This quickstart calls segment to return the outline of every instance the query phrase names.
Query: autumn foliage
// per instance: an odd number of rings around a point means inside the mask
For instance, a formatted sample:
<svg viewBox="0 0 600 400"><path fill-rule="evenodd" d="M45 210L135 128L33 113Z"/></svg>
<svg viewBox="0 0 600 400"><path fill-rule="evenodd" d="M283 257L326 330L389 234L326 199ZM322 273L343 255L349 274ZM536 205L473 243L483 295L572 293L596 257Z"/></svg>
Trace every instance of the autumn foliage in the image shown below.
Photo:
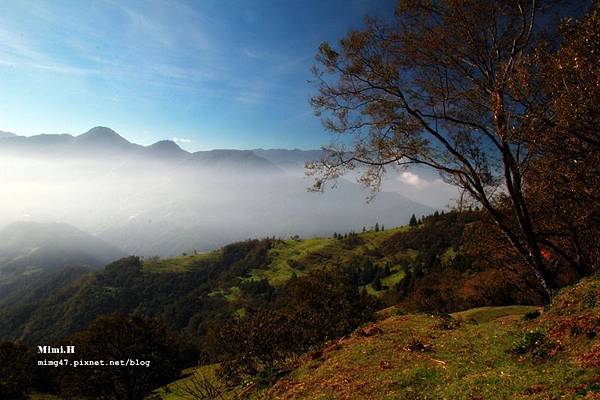
<svg viewBox="0 0 600 400"><path fill-rule="evenodd" d="M521 260L519 267L529 269L544 289L547 302L561 284L553 270L556 263L565 264L581 277L598 267L598 212L599 119L598 12L595 7L578 20L571 19L558 26L551 21L561 2L543 1L440 1L413 0L399 2L394 17L384 21L368 19L362 29L352 30L335 46L325 42L320 46L314 71L319 93L312 98L312 105L326 127L338 137L345 135L353 139L334 141L322 161L306 166L315 177L315 190L323 190L329 182L351 171L362 170L360 181L375 191L379 189L385 172L411 165L427 166L436 170L448 181L463 190L465 197L482 207L498 232Z"/></svg>

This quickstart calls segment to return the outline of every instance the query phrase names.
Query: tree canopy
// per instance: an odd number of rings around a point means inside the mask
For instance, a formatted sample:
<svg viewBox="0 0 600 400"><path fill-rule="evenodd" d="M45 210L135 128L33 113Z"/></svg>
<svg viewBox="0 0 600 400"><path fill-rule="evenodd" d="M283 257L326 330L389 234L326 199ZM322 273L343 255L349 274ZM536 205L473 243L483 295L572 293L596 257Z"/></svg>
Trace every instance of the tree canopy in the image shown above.
<svg viewBox="0 0 600 400"><path fill-rule="evenodd" d="M530 63L542 47L553 53L561 35L556 26L549 22L558 2L544 1L443 1L412 0L399 2L392 21L382 22L368 17L362 29L350 31L335 47L326 42L320 46L313 72L319 84L318 93L311 100L312 106L327 128L337 135L345 135L351 138L334 141L321 161L307 164L308 171L315 176L314 190L323 190L328 182L362 166L361 182L375 191L379 190L386 169L418 164L435 168L449 182L461 188L466 197L482 205L502 233L532 270L548 293L558 285L545 259L526 187L527 174L533 163L547 153L544 148L534 145L532 135L541 135L538 121L543 117L545 126L558 126L557 114L547 113L549 99L540 63ZM597 138L597 128L591 123L583 139ZM584 77L573 77L579 82Z"/></svg>

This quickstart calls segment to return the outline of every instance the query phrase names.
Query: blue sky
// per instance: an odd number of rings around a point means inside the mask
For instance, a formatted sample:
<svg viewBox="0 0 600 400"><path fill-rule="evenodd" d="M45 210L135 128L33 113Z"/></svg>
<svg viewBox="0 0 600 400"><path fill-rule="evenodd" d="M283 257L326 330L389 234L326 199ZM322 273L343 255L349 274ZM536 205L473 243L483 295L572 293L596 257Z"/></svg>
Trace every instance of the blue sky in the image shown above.
<svg viewBox="0 0 600 400"><path fill-rule="evenodd" d="M331 139L310 109L308 100L316 88L307 82L318 46L324 40L337 41L351 28L361 26L365 14L384 16L393 12L393 0L200 0L196 1L154 0L141 1L83 0L24 1L18 0L1 0L0 5L0 129L26 135L45 133L81 133L96 125L109 126L135 143L150 144L161 139L179 138L181 146L189 150L201 150L217 148L317 148Z"/></svg>

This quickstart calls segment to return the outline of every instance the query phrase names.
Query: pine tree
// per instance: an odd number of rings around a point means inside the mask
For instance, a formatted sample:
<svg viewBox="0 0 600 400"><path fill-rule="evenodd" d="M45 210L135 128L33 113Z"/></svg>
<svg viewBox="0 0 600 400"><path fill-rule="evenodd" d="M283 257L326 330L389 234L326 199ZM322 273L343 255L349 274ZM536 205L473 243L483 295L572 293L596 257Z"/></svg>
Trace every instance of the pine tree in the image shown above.
<svg viewBox="0 0 600 400"><path fill-rule="evenodd" d="M375 232L379 232L379 226L378 222L376 222L375 227Z"/></svg>
<svg viewBox="0 0 600 400"><path fill-rule="evenodd" d="M415 214L413 214L410 219L409 225L410 227L414 227L418 225L418 224Z"/></svg>

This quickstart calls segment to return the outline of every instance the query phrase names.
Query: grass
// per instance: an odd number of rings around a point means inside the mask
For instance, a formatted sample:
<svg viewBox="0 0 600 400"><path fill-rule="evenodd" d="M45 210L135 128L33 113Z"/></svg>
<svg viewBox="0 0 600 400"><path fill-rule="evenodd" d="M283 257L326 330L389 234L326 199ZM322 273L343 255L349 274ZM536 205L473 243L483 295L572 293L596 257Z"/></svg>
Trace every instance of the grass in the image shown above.
<svg viewBox="0 0 600 400"><path fill-rule="evenodd" d="M384 334L365 337L356 333L326 344L317 359L312 353L302 356L291 373L261 394L271 399L456 399L460 400L543 399L600 399L600 336L593 333L600 331L600 276L580 281L575 287L563 290L550 307L534 320L525 320L523 316L534 311L541 311L541 307L522 305L476 308L451 314L457 323L449 324L443 317L426 314L397 315L394 307L380 311L376 324ZM330 255L339 253L343 248L337 240L320 239L302 243L287 242L275 249L272 261L276 263L290 256L300 260L316 251ZM529 351L524 354L514 354L512 350L532 331L543 332L554 347L542 355ZM178 388L188 377L169 385L162 393L164 399L186 398ZM383 284L391 284L402 278L394 271ZM361 247L353 248L351 252L363 251L371 242L366 241ZM244 398L258 398L256 392ZM378 233L367 233L376 238Z"/></svg>
<svg viewBox="0 0 600 400"><path fill-rule="evenodd" d="M453 313L452 316L459 321L474 321L479 323L484 322L488 322L503 317L513 315L523 315L527 313L540 310L540 307L536 306L522 305L512 305L514 306L492 307L481 307L459 312Z"/></svg>
<svg viewBox="0 0 600 400"><path fill-rule="evenodd" d="M373 284L369 284L365 286L368 294L378 297L382 296L388 290L392 288L404 278L405 274L403 271L397 271L382 279L381 280L382 285L382 289L378 291L373 286Z"/></svg>
<svg viewBox="0 0 600 400"><path fill-rule="evenodd" d="M216 262L220 256L220 251L213 251L211 252L193 254L167 259L149 259L144 261L143 267L146 272L158 273L169 272L185 272L200 266L204 263Z"/></svg>
<svg viewBox="0 0 600 400"><path fill-rule="evenodd" d="M268 279L271 284L276 286L284 283L294 275L299 276L311 269L322 268L329 266L336 260L346 260L358 255L364 255L380 247L380 243L396 232L407 230L407 227L399 227L379 232L370 231L358 234L364 243L351 249L345 248L342 241L330 238L317 238L294 240L285 240L270 250L268 256L269 260L267 268L254 269L247 279L252 280ZM415 252L407 252L407 256L413 257ZM383 259L379 261L383 264L387 260Z"/></svg>
<svg viewBox="0 0 600 400"><path fill-rule="evenodd" d="M294 240L286 240L269 251L269 268L253 270L251 275L248 279L268 279L272 285L280 285L289 279L294 275L299 276L311 269L324 268L331 265L337 261L347 261L353 257L366 255L381 248L382 242L394 234L412 229L407 226L403 226L381 231L369 231L357 234L363 243L351 249L346 248L343 241L330 238L317 238ZM417 252L413 250L400 255L404 257L414 258ZM392 285L402 278L397 274L394 278L389 278ZM378 260L382 267L388 260L381 256ZM306 264L310 267L305 269Z"/></svg>
<svg viewBox="0 0 600 400"><path fill-rule="evenodd" d="M170 400L187 399L191 400L195 398L189 394L188 388L193 386L194 376L203 376L209 379L214 376L214 372L218 365L219 364L210 364L212 365L207 365L196 368L191 368L183 372L182 378L158 389L154 393L164 400Z"/></svg>
<svg viewBox="0 0 600 400"><path fill-rule="evenodd" d="M219 290L213 291L208 294L209 297L213 297L218 295L223 297L225 299L230 302L238 300L240 297L240 291L239 287L235 286L231 287L226 290Z"/></svg>
<svg viewBox="0 0 600 400"><path fill-rule="evenodd" d="M337 264L348 264L355 256L366 256L380 248L383 242L393 234L411 229L405 226L377 232L369 231L358 234L362 243L352 248L347 247L343 241L330 238L319 237L307 239L291 239L282 241L269 250L267 257L267 265L252 269L249 275L239 280L246 281L267 279L271 285L276 286L282 285L294 276L299 276L313 269L322 269ZM205 263L213 263L218 261L221 253L217 250L212 252L193 254L163 260L157 259L148 259L144 261L144 270L151 273L184 272L200 267ZM237 285L212 291L208 296L221 296L229 302L234 302L240 299L240 290ZM408 250L394 256L396 260L389 260L382 256L376 257L376 264L381 267L388 263L404 258L414 259L418 252L414 250ZM390 288L403 279L404 273L400 271L400 267L391 265L392 274L384 279L382 283ZM380 297L385 291L376 291L368 284L367 289L369 293Z"/></svg>
<svg viewBox="0 0 600 400"><path fill-rule="evenodd" d="M268 251L268 266L253 269L248 277L242 279L247 280L257 280L266 279L274 286L282 285L294 275L299 276L312 269L325 268L337 262L346 262L356 256L363 256L378 250L384 241L395 233L411 230L407 225L377 232L369 231L358 234L363 243L349 250L342 241L331 238L292 239L283 241ZM174 272L184 272L200 267L204 263L217 262L220 256L220 250L212 252L193 254L163 260L157 259L148 259L144 261L144 270L151 273ZM418 253L412 249L396 255L396 259L406 257L413 259ZM401 280L402 275L394 274L386 279L385 284L390 286ZM218 292L227 298L229 293L233 293L234 298L236 288L231 288ZM377 265L382 266L389 261L384 257L378 257ZM211 294L216 295L217 291ZM393 267L393 272L397 272Z"/></svg>
<svg viewBox="0 0 600 400"><path fill-rule="evenodd" d="M442 265L449 265L452 261L457 255L458 254L454 247L449 247L441 256L440 258L442 263Z"/></svg>
<svg viewBox="0 0 600 400"><path fill-rule="evenodd" d="M270 393L273 399L496 399L531 399L580 398L584 387L593 388L600 371L596 369L583 367L566 352L561 352L547 360L514 355L509 352L514 343L530 326L531 322L521 322L521 316L533 308L525 306L479 308L456 314L479 321L478 324L461 323L456 329L442 330L440 318L425 314L415 315L393 316L377 323L384 333L380 336L362 337L355 335L327 347L321 360L306 360L292 373L273 387ZM429 351L411 351L410 343L424 343Z"/></svg>
<svg viewBox="0 0 600 400"><path fill-rule="evenodd" d="M191 394L198 382L207 381L215 387L219 387L215 374L218 364L212 364L189 369L184 372L182 378L158 389L153 393L163 400L192 400L200 398ZM247 388L240 387L231 392L224 391L220 394L224 400L235 400L239 399L254 400L264 399L261 395L263 391L248 391Z"/></svg>
<svg viewBox="0 0 600 400"><path fill-rule="evenodd" d="M361 256L370 256L378 267L383 267L387 264L391 265L392 274L381 281L384 285L391 288L403 279L404 275L399 265L393 264L404 258L412 260L419 254L416 250L405 250L389 259L378 253L376 257L372 257L382 246L383 242L395 233L408 231L413 228L402 226L378 232L372 231L358 233L361 243L353 247L348 247L343 240L319 237L307 239L291 239L282 241L269 250L267 265L251 270L249 275L240 279L244 281L255 281L267 279L271 285L276 286L282 285L294 276L300 276L313 269L323 269L334 265L349 264L354 257ZM148 267L155 271L188 270L190 261L199 256L189 256L168 260L164 260L159 263ZM239 299L239 289L236 285L228 288L211 292L211 296L221 295L230 302ZM370 284L365 287L371 295L380 296L384 294L386 290L378 291L374 290ZM218 256L218 253L207 253L201 257Z"/></svg>
<svg viewBox="0 0 600 400"><path fill-rule="evenodd" d="M386 230L377 232L373 231L369 231L360 233L360 235L364 238L372 240L373 239L377 240L378 239L385 238L390 235L400 232L406 232L413 228L406 225L395 227Z"/></svg>
<svg viewBox="0 0 600 400"><path fill-rule="evenodd" d="M323 238L310 238L312 239L290 240L286 240L269 250L268 257L269 261L267 269L253 269L251 275L248 279L253 280L267 279L273 285L280 285L290 279L294 274L298 276L304 272L292 266L308 255L316 253L331 245L334 241L333 239Z"/></svg>
<svg viewBox="0 0 600 400"><path fill-rule="evenodd" d="M382 284L391 288L395 285L403 280L405 275L404 271L396 271L398 272L394 272L381 280Z"/></svg>

